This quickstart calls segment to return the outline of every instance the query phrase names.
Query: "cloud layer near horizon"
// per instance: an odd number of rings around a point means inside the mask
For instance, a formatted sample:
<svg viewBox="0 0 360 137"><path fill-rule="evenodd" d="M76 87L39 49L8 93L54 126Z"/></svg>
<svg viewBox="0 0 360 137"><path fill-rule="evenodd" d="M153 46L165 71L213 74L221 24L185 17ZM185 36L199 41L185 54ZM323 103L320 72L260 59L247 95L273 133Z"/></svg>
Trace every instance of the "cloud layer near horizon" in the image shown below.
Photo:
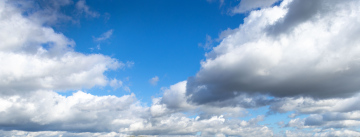
<svg viewBox="0 0 360 137"><path fill-rule="evenodd" d="M327 136L358 136L360 133L354 129L360 126L359 88L359 65L360 41L356 38L360 33L359 23L360 1L347 0L340 2L333 0L319 0L314 3L309 0L283 0L279 6L269 7L275 0L265 4L247 3L254 6L246 10L261 7L262 9L251 11L245 22L236 29L223 32L222 42L206 55L206 59L197 75L189 79L164 88L162 97L153 98L152 105L146 106L132 93L120 97L114 96L98 96L82 91L82 89L108 85L114 88L128 88L119 80L107 77L104 72L121 68L127 65L116 59L100 54L84 54L74 51L75 42L48 26L51 22L49 18L63 19L69 17L53 11L39 11L27 16L23 15L24 9L15 6L9 1L0 1L0 67L0 117L0 136L117 136L140 135L167 136ZM296 130L287 130L282 134L275 134L273 129L267 125L259 124L267 119L267 115L255 115L252 119L242 120L238 118L249 115L248 109L264 107L269 107L269 114L290 112L291 121L281 124L286 128L291 128ZM76 5L88 17L96 17L100 14L90 10L83 0ZM48 1L55 7L76 3L72 1L57 2ZM55 92L68 90L76 90L76 92L66 97ZM50 16L46 13L55 13Z"/></svg>

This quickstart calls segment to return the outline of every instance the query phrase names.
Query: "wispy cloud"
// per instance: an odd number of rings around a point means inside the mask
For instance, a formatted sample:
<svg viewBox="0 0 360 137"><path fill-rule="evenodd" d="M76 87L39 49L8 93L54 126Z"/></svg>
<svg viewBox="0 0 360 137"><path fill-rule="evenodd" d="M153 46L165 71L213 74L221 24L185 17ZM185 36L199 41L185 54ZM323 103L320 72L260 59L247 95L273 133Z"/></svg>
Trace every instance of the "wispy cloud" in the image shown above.
<svg viewBox="0 0 360 137"><path fill-rule="evenodd" d="M77 9L80 13L84 13L87 17L99 17L100 15L100 14L94 11L91 11L89 7L89 6L86 5L86 1L84 0L80 0L76 3L76 7Z"/></svg>
<svg viewBox="0 0 360 137"><path fill-rule="evenodd" d="M276 2L280 0L241 0L241 2L235 7L230 11L234 14L238 13L242 13L247 12L254 9L259 8L269 7Z"/></svg>
<svg viewBox="0 0 360 137"><path fill-rule="evenodd" d="M98 37L94 37L94 41L100 42L101 41L107 40L108 39L112 36L113 32L113 29L111 29L106 32L102 34Z"/></svg>
<svg viewBox="0 0 360 137"><path fill-rule="evenodd" d="M159 81L159 77L157 76L154 77L149 80L149 83L152 85L157 85L158 81Z"/></svg>

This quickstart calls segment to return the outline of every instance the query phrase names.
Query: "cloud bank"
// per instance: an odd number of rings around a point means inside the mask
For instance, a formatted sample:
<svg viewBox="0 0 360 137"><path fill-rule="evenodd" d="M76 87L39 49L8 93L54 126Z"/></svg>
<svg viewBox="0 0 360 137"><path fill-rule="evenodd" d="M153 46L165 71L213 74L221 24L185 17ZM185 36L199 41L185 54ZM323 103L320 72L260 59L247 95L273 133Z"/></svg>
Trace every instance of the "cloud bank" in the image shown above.
<svg viewBox="0 0 360 137"><path fill-rule="evenodd" d="M251 94L259 93L269 95L276 97L290 97L303 96L315 98L336 98L349 97L357 93L360 89L359 82L360 82L359 63L360 42L356 37L360 31L358 14L360 10L358 1L348 0L340 2L336 1L320 1L284 0L280 5L251 12L242 25L222 40L222 42L210 52L206 56L206 60L201 63L201 69L195 76L188 79L187 90L187 96L190 96L189 101L200 104L227 100L233 98L242 93Z"/></svg>

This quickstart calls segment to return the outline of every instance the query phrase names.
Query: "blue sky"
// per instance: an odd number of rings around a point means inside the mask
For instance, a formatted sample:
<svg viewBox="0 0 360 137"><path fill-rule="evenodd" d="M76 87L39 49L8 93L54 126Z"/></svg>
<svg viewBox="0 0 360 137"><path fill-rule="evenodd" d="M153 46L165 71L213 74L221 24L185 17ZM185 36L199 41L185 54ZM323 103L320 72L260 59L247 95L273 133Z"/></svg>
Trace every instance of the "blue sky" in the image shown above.
<svg viewBox="0 0 360 137"><path fill-rule="evenodd" d="M198 44L205 44L207 35L215 39L223 30L236 28L243 22L244 14L239 14L230 16L223 7L219 6L218 2L210 3L206 1L196 1L192 2L186 1L159 1L155 2L143 0L145 1L90 1L86 3L94 10L98 12L101 16L97 18L80 18L79 24L64 26L57 29L64 30L65 35L74 40L77 44L74 50L89 54L94 53L98 53L110 56L123 61L133 61L135 66L130 69L121 70L114 72L107 72L109 77L121 79L129 77L132 91L140 98L147 102L151 102L151 96L161 95L160 87L165 87L184 80L188 77L196 74L200 67L200 61L204 59L204 54L209 51ZM93 41L93 37L97 37L110 30L114 30L110 38L100 42ZM156 76L160 77L157 85L153 86L147 81ZM119 93L95 93L98 94L110 94L121 95L127 93L120 90ZM100 45L100 50L96 49L96 45ZM89 49L94 47L94 50Z"/></svg>
<svg viewBox="0 0 360 137"><path fill-rule="evenodd" d="M121 136L140 135L157 137L178 136L191 137L200 136L233 137L274 136L278 137L317 136L360 136L360 109L358 105L360 96L360 64L359 60L360 44L358 37L360 33L360 2L356 0L268 0L159 0L155 1L143 0L65 0L61 1L53 0L6 0L0 2L0 105L0 136Z"/></svg>

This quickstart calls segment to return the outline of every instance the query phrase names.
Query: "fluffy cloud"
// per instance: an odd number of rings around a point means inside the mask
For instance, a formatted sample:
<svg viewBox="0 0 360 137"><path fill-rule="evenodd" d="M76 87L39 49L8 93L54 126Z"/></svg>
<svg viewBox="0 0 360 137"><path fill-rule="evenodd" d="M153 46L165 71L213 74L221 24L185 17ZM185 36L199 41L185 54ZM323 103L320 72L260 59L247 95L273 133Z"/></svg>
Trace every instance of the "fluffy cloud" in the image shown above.
<svg viewBox="0 0 360 137"><path fill-rule="evenodd" d="M56 12L38 12L25 16L24 9L19 9L8 1L0 1L0 67L0 118L0 136L117 136L140 135L171 136L273 136L272 129L259 123L267 118L262 115L246 121L237 118L248 115L246 109L268 106L271 112L281 113L293 111L290 122L280 124L297 130L285 131L284 136L358 136L359 132L351 130L360 125L359 95L355 95L359 89L358 64L359 42L356 38L360 28L358 14L360 10L358 1L347 0L340 3L334 0L320 0L313 3L307 0L285 0L278 6L252 11L243 24L238 29L224 31L221 35L223 42L206 55L207 59L201 63L202 68L195 76L164 89L163 97L153 98L152 106L145 106L132 94L119 97L113 96L95 96L80 90L66 97L54 91L65 90L74 90L109 85L115 89L120 88L128 89L121 80L107 78L103 72L124 67L132 67L133 62L122 63L113 58L99 54L84 54L74 51L75 42L50 27L43 26L51 19L40 16L46 13L57 16ZM89 16L94 16L84 1L78 1L77 7ZM57 2L51 0L48 4L55 7L71 4L72 1ZM111 37L112 29L98 37L102 40ZM259 5L254 1L252 8L270 6L274 1ZM307 133L303 132L306 127L314 131ZM152 81L156 84L158 77L154 77ZM306 115L301 118L295 118L300 115ZM250 1L243 0L243 5Z"/></svg>
<svg viewBox="0 0 360 137"><path fill-rule="evenodd" d="M288 116L293 119L288 122L287 127L293 127L299 129L304 129L306 128L311 129L315 128L324 129L332 129L330 128L339 129L354 129L360 126L360 119L359 114L360 109L357 105L359 101L359 95L357 95L352 97L344 99L329 99L315 100L311 98L282 98L272 102L269 109L273 112L278 112L282 113L291 111L295 112ZM302 116L304 118L294 118L298 116Z"/></svg>
<svg viewBox="0 0 360 137"><path fill-rule="evenodd" d="M187 96L190 96L189 101L200 104L222 101L234 98L242 93L251 94L257 93L266 94L277 97L288 97L303 96L317 98L349 97L357 93L360 89L359 82L360 82L359 63L360 42L356 37L360 34L359 18L356 14L360 12L360 1L348 0L340 2L323 0L314 2L298 0L283 0L280 5L251 12L242 25L228 36L216 47L211 52L206 55L206 60L201 63L201 69L195 76L188 79L187 90Z"/></svg>
<svg viewBox="0 0 360 137"><path fill-rule="evenodd" d="M0 120L1 129L6 130L17 130L34 131L49 130L68 131L99 132L116 131L118 127L129 126L128 123L116 123L117 119L127 119L136 121L147 109L142 107L137 103L134 95L126 95L121 97L109 96L104 96L100 97L79 91L70 96L66 97L50 91L38 91L25 96L21 95L5 96L1 97L0 100L1 104L3 104L0 110L0 115L4 118Z"/></svg>
<svg viewBox="0 0 360 137"><path fill-rule="evenodd" d="M108 82L107 78L103 73L108 70L117 69L126 65L120 62L115 59L99 54L86 55L73 51L73 47L75 46L75 42L69 39L62 34L55 32L51 27L44 27L40 21L35 21L22 15L21 11L11 6L6 2L0 2L0 65L2 66L0 69L0 94L15 94L19 92L26 92L38 90L66 90L86 88L90 88L94 86L105 86Z"/></svg>
<svg viewBox="0 0 360 137"><path fill-rule="evenodd" d="M218 115L223 115L227 118L231 118L240 117L248 115L246 108L255 108L259 107L264 106L272 102L264 96L258 95L260 96L255 97L243 95L237 96L236 98L222 102L215 102L207 104L198 105L187 101L188 97L186 94L186 87L187 81L183 81L175 84L164 90L163 96L160 98L155 98L151 107L151 111L153 116L159 116L166 115L177 112L186 112L196 114L200 114L199 117L201 119L207 119L213 116Z"/></svg>
<svg viewBox="0 0 360 137"><path fill-rule="evenodd" d="M7 136L115 136L138 135L181 135L194 136L199 133L203 136L209 136L240 135L245 136L264 135L272 135L272 131L268 127L257 124L264 119L263 115L248 121L242 120L231 120L227 118L232 112L237 113L243 112L243 108L219 107L215 112L209 105L201 109L211 115L203 115L192 118L181 112L181 108L191 109L196 107L186 104L186 99L180 98L174 101L185 103L177 106L165 99L174 97L170 91L178 91L174 93L185 97L186 87L186 82L171 86L165 96L163 101L155 98L153 106L147 107L137 100L134 94L126 95L120 97L112 96L97 96L81 91L76 92L68 96L61 95L54 91L63 90L77 90L83 88L90 88L94 86L104 86L108 84L114 88L124 87L122 81L115 79L110 80L104 75L105 71L121 68L125 66L131 67L134 63L130 62L124 64L110 57L99 54L90 54L86 55L72 50L76 43L62 34L54 31L51 27L46 27L44 20L36 20L35 16L31 15L26 16L21 13L25 12L7 1L0 1L0 67L0 105L0 117L0 136ZM224 116L224 111L230 113ZM159 79L155 77L155 83Z"/></svg>
<svg viewBox="0 0 360 137"><path fill-rule="evenodd" d="M285 112L290 111L295 111L295 113L300 114L309 114L318 113L339 112L351 112L360 110L359 104L360 96L358 95L357 95L352 97L343 99L338 98L336 99L325 99L317 100L310 98L306 98L302 97L298 98L285 98L277 99L271 102L270 110L281 113Z"/></svg>
<svg viewBox="0 0 360 137"><path fill-rule="evenodd" d="M248 121L238 120L228 120L221 115L217 116L213 116L206 119L200 119L200 117L193 118L189 118L185 115L181 113L173 113L168 115L157 117L153 117L149 108L145 106L141 106L141 103L137 101L134 94L119 97L113 96L96 96L79 91L68 97L63 96L51 91L38 91L26 96L17 95L9 96L4 96L0 98L0 103L3 104L0 108L0 115L2 118L0 121L0 129L9 131L13 130L36 131L41 131L45 130L54 131L59 131L54 135L63 134L68 134L65 132L84 132L85 136L87 132L95 132L111 134L117 135L121 134L126 135L132 134L137 135L194 135L198 132L202 132L203 135L214 135L216 134L233 135L254 136L256 134L267 135L271 135L272 131L268 128L257 124L259 121L263 121L263 115ZM47 132L37 135L39 136L46 135ZM37 134L33 133L26 133L29 134Z"/></svg>

